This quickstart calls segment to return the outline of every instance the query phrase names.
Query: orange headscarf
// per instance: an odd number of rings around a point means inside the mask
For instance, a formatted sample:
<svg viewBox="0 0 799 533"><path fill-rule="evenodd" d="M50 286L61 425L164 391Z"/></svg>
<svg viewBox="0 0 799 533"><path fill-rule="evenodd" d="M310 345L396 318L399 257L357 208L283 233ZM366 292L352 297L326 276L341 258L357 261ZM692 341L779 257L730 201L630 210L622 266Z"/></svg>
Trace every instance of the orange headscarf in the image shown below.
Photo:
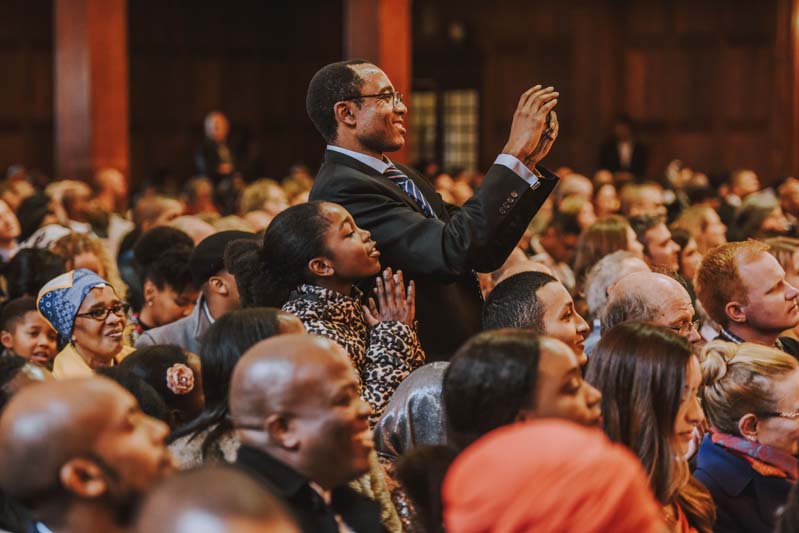
<svg viewBox="0 0 799 533"><path fill-rule="evenodd" d="M505 426L486 435L464 451L454 462L445 479L442 491L446 529L454 533L471 532L511 533L531 531L597 533L648 533L662 530L663 524L661 511L652 494L645 474L639 460L623 446L611 443L598 429L588 429L562 420L540 420Z"/></svg>

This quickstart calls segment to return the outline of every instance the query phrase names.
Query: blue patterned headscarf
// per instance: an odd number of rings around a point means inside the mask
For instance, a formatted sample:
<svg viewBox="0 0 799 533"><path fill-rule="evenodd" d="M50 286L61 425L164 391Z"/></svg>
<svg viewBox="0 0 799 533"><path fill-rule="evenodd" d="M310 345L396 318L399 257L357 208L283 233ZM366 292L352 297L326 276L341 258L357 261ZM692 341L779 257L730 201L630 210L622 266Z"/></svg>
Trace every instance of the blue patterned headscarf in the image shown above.
<svg viewBox="0 0 799 533"><path fill-rule="evenodd" d="M37 307L43 316L63 338L70 339L73 329L76 315L84 299L90 290L110 284L92 271L84 268L71 271L58 276L50 281L40 290L37 301Z"/></svg>

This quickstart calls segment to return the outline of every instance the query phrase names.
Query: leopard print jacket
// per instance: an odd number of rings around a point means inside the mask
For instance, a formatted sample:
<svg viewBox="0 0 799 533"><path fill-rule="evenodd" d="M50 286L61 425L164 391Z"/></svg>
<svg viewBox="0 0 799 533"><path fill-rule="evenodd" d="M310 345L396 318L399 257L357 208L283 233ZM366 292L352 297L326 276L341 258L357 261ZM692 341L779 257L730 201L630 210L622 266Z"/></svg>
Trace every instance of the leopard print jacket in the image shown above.
<svg viewBox="0 0 799 533"><path fill-rule="evenodd" d="M360 374L362 396L372 407L371 426L376 423L397 386L415 369L424 364L425 356L414 327L397 321L381 322L371 329L368 325L360 301L362 294L356 288L351 298L321 287L305 284L293 291L283 310L296 315L304 324L308 332L330 338L346 349Z"/></svg>

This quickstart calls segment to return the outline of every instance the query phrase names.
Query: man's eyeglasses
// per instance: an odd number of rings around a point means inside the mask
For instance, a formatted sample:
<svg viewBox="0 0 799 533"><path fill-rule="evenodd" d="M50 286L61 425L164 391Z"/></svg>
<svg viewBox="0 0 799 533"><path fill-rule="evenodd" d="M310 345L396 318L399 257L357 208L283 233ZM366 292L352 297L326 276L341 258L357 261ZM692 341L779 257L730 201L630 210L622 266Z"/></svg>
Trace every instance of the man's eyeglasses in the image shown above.
<svg viewBox="0 0 799 533"><path fill-rule="evenodd" d="M757 413L757 416L761 418L776 418L774 417L793 419L799 419L799 412L765 412L763 413Z"/></svg>
<svg viewBox="0 0 799 533"><path fill-rule="evenodd" d="M698 320L692 322L688 322L677 326L667 326L672 330L679 335L683 337L687 337L694 330L698 331L702 323Z"/></svg>
<svg viewBox="0 0 799 533"><path fill-rule="evenodd" d="M86 317L98 321L105 321L111 312L118 316L124 317L128 311L130 306L126 303L118 303L109 307L97 308L91 310L85 313L76 314L75 317Z"/></svg>
<svg viewBox="0 0 799 533"><path fill-rule="evenodd" d="M376 98L382 101L387 104L391 103L395 109L397 107L402 103L404 97L402 93L396 92L389 92L385 93L366 95L359 95L343 99L342 101L346 101L359 100L365 98Z"/></svg>

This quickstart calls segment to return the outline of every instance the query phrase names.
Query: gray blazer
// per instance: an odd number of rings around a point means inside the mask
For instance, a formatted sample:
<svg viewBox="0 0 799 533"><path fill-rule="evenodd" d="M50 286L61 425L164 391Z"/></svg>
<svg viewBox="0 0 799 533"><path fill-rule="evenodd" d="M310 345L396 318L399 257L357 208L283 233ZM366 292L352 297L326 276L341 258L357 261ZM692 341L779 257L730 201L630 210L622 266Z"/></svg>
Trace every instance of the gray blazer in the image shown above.
<svg viewBox="0 0 799 533"><path fill-rule="evenodd" d="M142 333L137 340L135 345L137 349L153 345L176 345L192 353L199 354L202 338L211 325L209 318L205 311L205 298L201 296L190 315L172 323L148 330Z"/></svg>

